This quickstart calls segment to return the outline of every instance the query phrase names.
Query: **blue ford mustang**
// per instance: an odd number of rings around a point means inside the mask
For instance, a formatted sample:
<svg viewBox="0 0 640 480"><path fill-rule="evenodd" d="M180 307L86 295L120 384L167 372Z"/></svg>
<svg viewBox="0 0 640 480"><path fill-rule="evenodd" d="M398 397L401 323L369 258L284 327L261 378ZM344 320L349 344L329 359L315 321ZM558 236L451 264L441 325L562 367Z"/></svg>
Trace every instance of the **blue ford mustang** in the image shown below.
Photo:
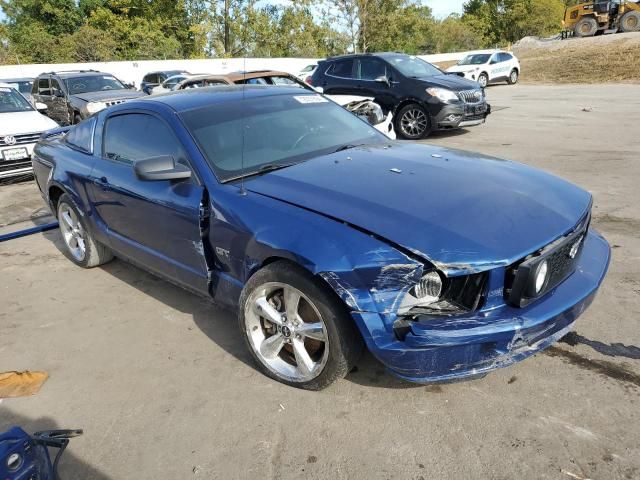
<svg viewBox="0 0 640 480"><path fill-rule="evenodd" d="M559 178L510 161L424 145L392 142L366 123L318 94L282 87L218 87L131 101L108 109L74 127L62 129L43 138L34 150L34 171L42 195L58 217L67 257L81 267L95 267L116 255L237 311L240 330L258 366L269 376L293 386L318 390L350 372L364 345L393 373L409 381L428 382L474 377L533 355L563 336L592 301L608 267L610 252L607 242L590 227L591 194Z"/></svg>

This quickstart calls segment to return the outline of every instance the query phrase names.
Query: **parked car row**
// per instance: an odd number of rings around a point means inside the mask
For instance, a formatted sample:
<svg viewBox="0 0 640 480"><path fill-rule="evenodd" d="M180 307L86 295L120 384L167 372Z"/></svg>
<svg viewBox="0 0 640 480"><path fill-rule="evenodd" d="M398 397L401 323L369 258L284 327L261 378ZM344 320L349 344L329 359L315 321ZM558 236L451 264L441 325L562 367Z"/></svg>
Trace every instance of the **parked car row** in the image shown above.
<svg viewBox="0 0 640 480"><path fill-rule="evenodd" d="M492 111L484 92L485 85L503 80L511 84L517 83L521 67L513 55L507 52L489 51L470 55L445 72L417 57L395 53L348 55L330 58L307 66L295 75L280 71L267 70L246 72L234 72L224 75L192 74L183 70L171 70L148 72L142 79L139 91L110 74L91 70L45 72L34 78L14 78L4 80L5 88L13 88L27 100L32 114L41 111L58 124L62 126L76 124L104 109L149 94L156 94L205 86L247 84L295 87L319 92L371 124L390 138L423 139L435 130L470 127L483 123ZM22 126L12 123L11 128L3 126L10 118L4 115L0 120L0 139L14 134L35 136L43 122ZM2 176L22 175L27 166L12 168L13 164L3 157ZM27 157L18 159L18 149L6 154L16 162L21 161L26 165L33 143L26 146Z"/></svg>

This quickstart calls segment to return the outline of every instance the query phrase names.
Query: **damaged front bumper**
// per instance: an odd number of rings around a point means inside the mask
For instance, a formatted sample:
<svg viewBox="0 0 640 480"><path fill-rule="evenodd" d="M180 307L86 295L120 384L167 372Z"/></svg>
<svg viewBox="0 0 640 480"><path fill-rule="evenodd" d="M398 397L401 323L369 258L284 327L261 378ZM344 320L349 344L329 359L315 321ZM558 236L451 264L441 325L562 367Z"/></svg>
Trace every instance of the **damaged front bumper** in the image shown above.
<svg viewBox="0 0 640 480"><path fill-rule="evenodd" d="M485 122L487 117L491 114L491 105L483 101L482 103L473 105L468 104L456 105L448 105L439 112L435 119L438 129L449 129L462 128L479 125Z"/></svg>
<svg viewBox="0 0 640 480"><path fill-rule="evenodd" d="M505 367L533 355L554 343L570 331L577 317L591 304L608 268L610 256L609 244L597 232L591 231L586 238L582 254L575 272L561 284L542 298L524 308L518 308L502 303L498 306L461 317L434 319L420 319L410 322L410 330L402 341L379 326L389 323L380 320L380 314L364 312L351 312L359 326L373 327L364 336L370 350L392 373L404 379L415 382L434 382L449 381L476 377L495 369ZM495 270L491 275L504 275L504 269Z"/></svg>

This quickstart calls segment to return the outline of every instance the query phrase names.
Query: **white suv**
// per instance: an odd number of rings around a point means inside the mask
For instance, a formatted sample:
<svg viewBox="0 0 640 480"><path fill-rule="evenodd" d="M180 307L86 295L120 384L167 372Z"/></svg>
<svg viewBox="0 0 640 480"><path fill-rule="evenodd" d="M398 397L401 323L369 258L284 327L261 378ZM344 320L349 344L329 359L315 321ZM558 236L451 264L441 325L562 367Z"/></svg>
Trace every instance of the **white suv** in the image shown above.
<svg viewBox="0 0 640 480"><path fill-rule="evenodd" d="M492 50L475 52L468 55L455 65L446 70L447 72L464 74L464 78L477 81L484 89L488 84L504 81L511 85L517 83L521 70L520 64L517 58L510 52Z"/></svg>
<svg viewBox="0 0 640 480"><path fill-rule="evenodd" d="M42 132L59 126L56 122L41 114L38 110L46 110L46 105L36 102L36 109L28 102L26 98L10 85L0 83L0 180L25 176L32 173L31 155L35 144L38 140Z"/></svg>

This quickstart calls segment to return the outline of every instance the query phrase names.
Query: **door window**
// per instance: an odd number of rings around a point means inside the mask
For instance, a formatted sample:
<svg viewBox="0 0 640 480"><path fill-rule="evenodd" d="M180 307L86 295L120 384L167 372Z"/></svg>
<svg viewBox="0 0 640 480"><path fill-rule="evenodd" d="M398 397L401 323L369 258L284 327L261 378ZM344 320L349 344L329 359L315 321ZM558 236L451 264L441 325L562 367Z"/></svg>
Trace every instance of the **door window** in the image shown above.
<svg viewBox="0 0 640 480"><path fill-rule="evenodd" d="M103 156L109 159L130 164L143 159L160 156L170 155L178 162L188 165L185 154L179 142L170 128L162 121L152 115L137 113L112 116L106 120L103 144Z"/></svg>
<svg viewBox="0 0 640 480"><path fill-rule="evenodd" d="M50 81L51 83L51 95L56 95L58 92L61 93L63 92L61 87L58 81L57 80L52 78Z"/></svg>
<svg viewBox="0 0 640 480"><path fill-rule="evenodd" d="M386 76L386 69L385 64L380 61L376 59L370 58L366 58L359 61L360 70L359 74L359 78L363 80L374 80L379 77Z"/></svg>
<svg viewBox="0 0 640 480"><path fill-rule="evenodd" d="M156 73L150 73L152 74L148 74L144 77L143 81L147 83L158 83L158 74Z"/></svg>
<svg viewBox="0 0 640 480"><path fill-rule="evenodd" d="M341 60L334 62L330 68L328 73L333 76L337 77L346 78L352 78L353 63L353 59L347 59L345 60Z"/></svg>
<svg viewBox="0 0 640 480"><path fill-rule="evenodd" d="M511 60L512 58L512 56L510 54L506 53L501 53L500 56L500 62L506 62Z"/></svg>
<svg viewBox="0 0 640 480"><path fill-rule="evenodd" d="M43 77L38 80L38 89L37 93L40 95L48 96L52 94L51 93L49 85L49 78L47 77Z"/></svg>

